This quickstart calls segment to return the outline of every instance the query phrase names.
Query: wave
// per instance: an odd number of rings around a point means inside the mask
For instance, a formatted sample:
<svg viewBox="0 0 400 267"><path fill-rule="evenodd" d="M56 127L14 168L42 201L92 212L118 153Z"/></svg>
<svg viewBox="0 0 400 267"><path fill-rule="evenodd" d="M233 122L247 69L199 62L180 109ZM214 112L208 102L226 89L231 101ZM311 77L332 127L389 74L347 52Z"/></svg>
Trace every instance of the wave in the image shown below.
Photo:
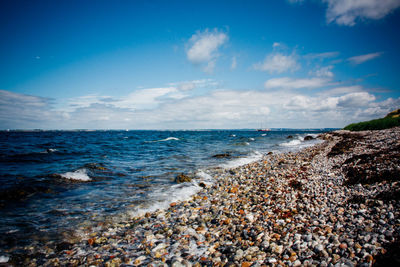
<svg viewBox="0 0 400 267"><path fill-rule="evenodd" d="M61 174L60 175L61 178L72 180L81 181L87 182L85 181L91 181L92 179L88 176L87 171L87 169L83 168L72 172L68 172Z"/></svg>
<svg viewBox="0 0 400 267"><path fill-rule="evenodd" d="M297 139L298 140L294 140L287 142L279 144L282 146L288 147L292 147L301 145L302 141Z"/></svg>
<svg viewBox="0 0 400 267"><path fill-rule="evenodd" d="M58 149L49 148L45 150L39 153L53 153L58 151Z"/></svg>
<svg viewBox="0 0 400 267"><path fill-rule="evenodd" d="M240 158L238 158L228 162L221 165L219 166L226 169L231 169L251 163L255 162L259 160L263 157L263 154L258 151L255 151L246 157Z"/></svg>
<svg viewBox="0 0 400 267"><path fill-rule="evenodd" d="M304 148L315 144L320 142L320 140L316 139L315 138L317 138L318 134L308 134L304 135L297 135L297 139L294 139L288 142L284 142L278 145L281 146L286 147L292 149ZM313 140L309 140L307 141L303 139L307 136L310 136L314 138L314 139Z"/></svg>
<svg viewBox="0 0 400 267"><path fill-rule="evenodd" d="M175 140L173 141L178 141L181 139L174 137L170 137L163 139L157 141L161 142Z"/></svg>
<svg viewBox="0 0 400 267"><path fill-rule="evenodd" d="M158 142L174 141L178 141L181 139L174 137L169 137L164 139L152 141L146 141L147 143Z"/></svg>

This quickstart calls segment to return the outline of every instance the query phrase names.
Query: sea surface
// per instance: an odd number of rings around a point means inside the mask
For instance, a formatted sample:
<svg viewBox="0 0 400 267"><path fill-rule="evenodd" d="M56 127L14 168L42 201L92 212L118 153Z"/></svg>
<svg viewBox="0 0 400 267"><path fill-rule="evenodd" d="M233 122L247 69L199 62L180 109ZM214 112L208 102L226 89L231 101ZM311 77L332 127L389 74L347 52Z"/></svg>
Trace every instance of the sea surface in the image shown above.
<svg viewBox="0 0 400 267"><path fill-rule="evenodd" d="M316 130L274 130L267 132L260 132L253 130L167 131L22 131L0 132L0 237L0 252L12 248L30 245L47 240L57 240L77 229L107 221L116 221L145 212L167 207L171 202L188 198L200 189L199 182L212 183L217 170L223 168L232 168L258 160L269 152L279 153L296 150L315 144L320 140L303 141L308 134L314 137L328 129ZM177 184L174 178L182 173L192 177L192 182Z"/></svg>

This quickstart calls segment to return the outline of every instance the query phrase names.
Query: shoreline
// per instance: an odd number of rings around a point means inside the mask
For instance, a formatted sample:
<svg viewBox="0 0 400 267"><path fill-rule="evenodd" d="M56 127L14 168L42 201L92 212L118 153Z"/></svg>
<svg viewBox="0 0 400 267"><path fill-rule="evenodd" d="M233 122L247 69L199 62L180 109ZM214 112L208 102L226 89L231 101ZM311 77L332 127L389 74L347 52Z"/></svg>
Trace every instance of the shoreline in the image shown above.
<svg viewBox="0 0 400 267"><path fill-rule="evenodd" d="M188 200L171 203L169 209L154 211L119 224L107 225L106 229L93 229L81 240L44 245L19 254L11 254L7 264L34 266L81 265L110 266L163 265L182 266L202 265L237 266L286 265L291 266L310 265L325 266L341 264L368 266L389 254L388 246L398 241L399 223L399 201L396 197L399 188L397 172L398 164L390 160L393 155L385 156L393 152L393 145L398 149L400 137L400 127L386 130L351 133L344 131L338 131L321 135L325 142L298 151L264 156L260 161L229 170L221 170L212 185L207 185ZM386 168L393 171L396 177L384 180L388 172L373 176L371 171L365 172L370 164L377 163L382 159L381 165L371 167L378 170ZM371 178L366 184L362 177Z"/></svg>

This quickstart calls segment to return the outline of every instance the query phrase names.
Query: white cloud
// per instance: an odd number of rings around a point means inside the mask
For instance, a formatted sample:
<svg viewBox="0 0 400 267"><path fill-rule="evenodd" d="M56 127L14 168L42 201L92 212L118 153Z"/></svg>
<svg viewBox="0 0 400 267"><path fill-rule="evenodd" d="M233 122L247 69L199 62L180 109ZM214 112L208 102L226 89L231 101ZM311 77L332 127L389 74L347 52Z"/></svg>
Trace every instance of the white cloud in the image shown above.
<svg viewBox="0 0 400 267"><path fill-rule="evenodd" d="M191 37L188 44L187 55L188 60L194 64L206 64L204 70L207 72L212 72L215 66L216 59L218 56L218 49L229 39L227 34L223 32L216 29L213 31L206 30L202 32L199 31Z"/></svg>
<svg viewBox="0 0 400 267"><path fill-rule="evenodd" d="M337 57L340 53L336 51L331 51L333 52L314 53L311 53L304 56L307 59L315 59L324 60L328 58L332 58Z"/></svg>
<svg viewBox="0 0 400 267"><path fill-rule="evenodd" d="M282 73L288 71L294 71L298 69L299 69L299 64L297 63L295 55L285 55L283 54L278 52L274 52L266 56L263 62L257 63L253 65L254 69L262 71L266 71L270 73Z"/></svg>
<svg viewBox="0 0 400 267"><path fill-rule="evenodd" d="M339 106L346 107L353 107L351 108L365 106L370 102L374 101L376 98L372 95L366 92L357 92L355 93L351 93L338 97L338 101L337 105Z"/></svg>
<svg viewBox="0 0 400 267"><path fill-rule="evenodd" d="M237 65L237 60L235 55L233 58L232 56L231 70L232 70L236 69Z"/></svg>
<svg viewBox="0 0 400 267"><path fill-rule="evenodd" d="M322 67L314 71L311 71L310 74L312 74L318 77L323 77L332 78L334 75L332 71L333 67L331 64L330 66L328 66Z"/></svg>
<svg viewBox="0 0 400 267"><path fill-rule="evenodd" d="M272 46L274 47L272 48L276 48L282 46L282 43L276 42L274 42Z"/></svg>
<svg viewBox="0 0 400 267"><path fill-rule="evenodd" d="M384 53L380 52L375 52L377 53L372 53L356 56L348 58L348 61L353 64L356 65L358 65L370 60L374 59L382 55Z"/></svg>
<svg viewBox="0 0 400 267"><path fill-rule="evenodd" d="M179 90L182 91L189 91L193 90L197 88L214 88L219 85L219 83L213 79L202 79L198 80L195 80L178 82L170 83L169 82L168 86L175 87Z"/></svg>
<svg viewBox="0 0 400 267"><path fill-rule="evenodd" d="M307 78L301 79L295 79L288 77L283 77L281 78L273 78L268 80L264 83L264 87L267 89L278 88L290 89L294 89L309 88L309 89L321 87L325 86L329 84L329 79L317 77L308 79Z"/></svg>
<svg viewBox="0 0 400 267"><path fill-rule="evenodd" d="M351 115L354 110L361 107L367 107L375 100L375 96L372 95L366 92L359 92L355 93L351 93L340 96L334 97L320 97L316 96L296 95L290 98L285 104L285 108L289 110L302 111L307 113L314 112L320 112L335 111L340 112L347 111L348 115L347 116Z"/></svg>
<svg viewBox="0 0 400 267"><path fill-rule="evenodd" d="M352 86L348 86L338 87L331 89L325 91L321 93L321 95L334 96L346 94L358 92L362 92L363 90L362 86L356 85Z"/></svg>
<svg viewBox="0 0 400 267"><path fill-rule="evenodd" d="M334 22L340 25L353 26L355 25L357 20L370 19L375 19L373 20L381 19L400 6L400 0L322 0L327 3L328 3L328 7L327 11L326 16L328 23Z"/></svg>
<svg viewBox="0 0 400 267"><path fill-rule="evenodd" d="M188 91L192 90L196 88L196 84L192 82L184 82L180 84L178 88L180 90L184 91Z"/></svg>

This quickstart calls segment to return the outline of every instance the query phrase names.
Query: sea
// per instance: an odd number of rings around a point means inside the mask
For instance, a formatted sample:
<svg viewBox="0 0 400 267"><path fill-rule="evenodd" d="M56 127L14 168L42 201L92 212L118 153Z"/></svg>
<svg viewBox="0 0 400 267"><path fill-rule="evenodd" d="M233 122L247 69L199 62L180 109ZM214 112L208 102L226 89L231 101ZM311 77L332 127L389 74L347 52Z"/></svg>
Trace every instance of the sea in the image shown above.
<svg viewBox="0 0 400 267"><path fill-rule="evenodd" d="M171 202L187 199L201 189L200 183L212 184L219 170L233 168L256 161L269 152L278 153L293 151L322 142L317 139L305 141L304 136L315 136L333 129L310 129L306 130L286 129L274 129L267 132L252 130L221 130L153 131L149 130L93 131L82 130L72 131L0 131L0 237L0 253L46 241L59 240L81 228L93 226L105 222L117 222L148 212L168 207ZM179 183L175 181L178 174L184 174L192 178L191 182Z"/></svg>

